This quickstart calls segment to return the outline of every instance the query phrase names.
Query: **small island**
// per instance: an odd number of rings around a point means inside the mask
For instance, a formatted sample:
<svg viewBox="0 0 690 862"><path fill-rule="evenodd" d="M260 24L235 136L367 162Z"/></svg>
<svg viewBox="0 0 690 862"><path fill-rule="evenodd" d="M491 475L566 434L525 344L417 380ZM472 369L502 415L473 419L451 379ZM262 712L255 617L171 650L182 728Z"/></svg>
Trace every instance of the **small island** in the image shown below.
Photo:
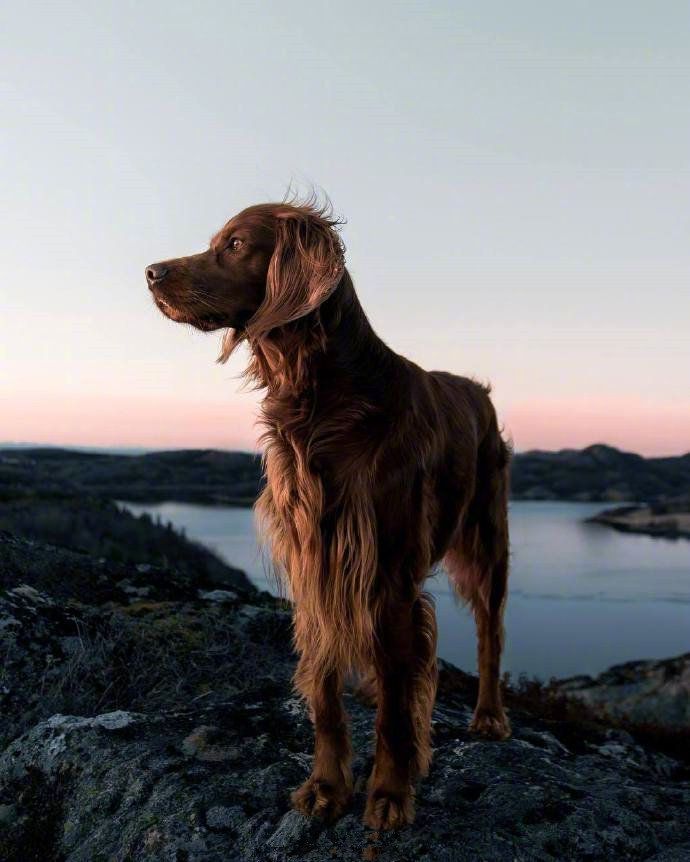
<svg viewBox="0 0 690 862"><path fill-rule="evenodd" d="M636 505L620 506L605 510L589 519L589 522L602 524L626 533L638 533L670 539L690 539L690 497L679 499L662 501L647 505Z"/></svg>

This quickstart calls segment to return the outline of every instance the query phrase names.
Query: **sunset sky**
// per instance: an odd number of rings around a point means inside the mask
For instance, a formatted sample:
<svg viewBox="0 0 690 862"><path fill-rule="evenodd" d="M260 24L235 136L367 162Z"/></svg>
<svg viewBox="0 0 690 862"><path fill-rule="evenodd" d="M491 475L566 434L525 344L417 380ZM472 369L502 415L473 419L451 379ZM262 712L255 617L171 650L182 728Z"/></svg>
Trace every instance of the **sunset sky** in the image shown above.
<svg viewBox="0 0 690 862"><path fill-rule="evenodd" d="M98 446L255 448L258 431L253 422L260 394L240 391L243 352L224 366L214 365L220 339L173 325L154 309L143 277L146 263L203 249L218 226L247 204L282 197L288 185L324 188L343 218L348 265L372 325L390 346L428 368L441 368L491 381L501 419L518 450L608 443L650 455L690 451L690 4L679 3L575 2L206 2L12 3L0 13L1 241L0 440Z"/></svg>

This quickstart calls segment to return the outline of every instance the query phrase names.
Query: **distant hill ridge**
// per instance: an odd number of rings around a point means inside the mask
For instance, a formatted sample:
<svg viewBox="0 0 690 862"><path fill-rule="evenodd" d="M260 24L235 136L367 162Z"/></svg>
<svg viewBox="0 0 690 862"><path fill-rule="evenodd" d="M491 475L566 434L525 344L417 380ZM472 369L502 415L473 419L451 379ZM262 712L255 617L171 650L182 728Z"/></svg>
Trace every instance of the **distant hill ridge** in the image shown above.
<svg viewBox="0 0 690 862"><path fill-rule="evenodd" d="M511 479L512 496L518 499L554 499L592 501L653 501L689 495L690 491L690 452L679 456L645 458L638 454L626 452L605 444L594 444L581 450L565 449L553 452L536 450L514 455Z"/></svg>
<svg viewBox="0 0 690 862"><path fill-rule="evenodd" d="M111 499L153 502L169 501L250 506L258 494L261 483L261 469L260 456L250 453L213 450L187 450L154 452L128 455L54 448L0 449L0 500L35 494L43 496L75 496L83 494Z"/></svg>
<svg viewBox="0 0 690 862"><path fill-rule="evenodd" d="M111 499L153 502L172 500L183 502L250 506L259 492L262 481L260 456L252 453L202 449L162 451L139 454L123 454L44 447L0 449L0 500L36 495L69 496L85 494ZM570 449L551 451L534 450L516 454L512 463L511 487L513 499L591 501L603 502L664 500L690 495L690 452L681 456L648 458L603 444L595 444L580 450Z"/></svg>

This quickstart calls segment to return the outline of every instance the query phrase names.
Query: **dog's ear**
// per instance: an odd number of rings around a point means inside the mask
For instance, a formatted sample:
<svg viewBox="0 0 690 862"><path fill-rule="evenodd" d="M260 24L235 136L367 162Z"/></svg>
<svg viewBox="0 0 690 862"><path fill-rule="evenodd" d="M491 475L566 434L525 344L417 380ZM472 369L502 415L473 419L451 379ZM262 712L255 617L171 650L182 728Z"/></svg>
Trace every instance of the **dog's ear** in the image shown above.
<svg viewBox="0 0 690 862"><path fill-rule="evenodd" d="M344 253L342 243L332 221L317 214L292 209L276 215L276 244L268 269L266 291L264 301L247 325L247 335L250 340L259 338L274 329L305 316L320 306L328 297L340 281L344 267Z"/></svg>

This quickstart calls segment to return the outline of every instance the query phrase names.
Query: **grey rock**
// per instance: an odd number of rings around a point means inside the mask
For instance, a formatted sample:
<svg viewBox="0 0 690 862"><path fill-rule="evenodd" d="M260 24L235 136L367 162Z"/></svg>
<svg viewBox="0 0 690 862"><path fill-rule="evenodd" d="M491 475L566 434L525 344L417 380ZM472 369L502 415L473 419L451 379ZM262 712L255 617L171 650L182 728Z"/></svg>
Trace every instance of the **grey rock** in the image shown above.
<svg viewBox="0 0 690 862"><path fill-rule="evenodd" d="M319 831L319 823L293 810L287 812L280 820L276 829L266 842L266 846L270 849L285 850L299 846L307 839Z"/></svg>
<svg viewBox="0 0 690 862"><path fill-rule="evenodd" d="M237 760L240 755L236 747L222 744L223 734L217 727L200 726L194 729L181 743L181 749L183 753L204 762L215 763Z"/></svg>
<svg viewBox="0 0 690 862"><path fill-rule="evenodd" d="M217 589L210 591L199 590L199 598L203 600L221 604L226 603L231 603L236 601L238 597L235 591Z"/></svg>
<svg viewBox="0 0 690 862"><path fill-rule="evenodd" d="M224 830L237 829L242 826L246 819L245 813L241 807L237 806L227 806L215 805L208 809L206 813L206 824L210 830Z"/></svg>
<svg viewBox="0 0 690 862"><path fill-rule="evenodd" d="M690 728L690 652L672 659L630 662L612 667L595 678L581 675L560 681L555 689L567 696L581 701L601 714L617 718L624 718L637 723L650 723L659 724L672 728L685 727Z"/></svg>
<svg viewBox="0 0 690 862"><path fill-rule="evenodd" d="M400 833L373 835L360 823L365 797L360 789L347 816L333 827L301 816L289 808L289 792L307 776L311 732L307 719L285 708L291 696L287 681L257 702L257 692L240 694L218 705L148 715L112 713L94 717L55 716L33 727L9 745L0 758L0 801L16 808L3 840L16 852L38 828L47 836L42 858L84 862L96 859L300 860L315 862L332 859L360 860L365 852L382 862L405 860L508 860L665 858L690 835L690 784L677 763L617 737L585 744L581 752L571 752L558 739L558 727L546 729L538 718L513 714L514 737L505 743L481 742L467 736L465 710L443 702L431 775L418 788L416 824ZM371 752L373 712L347 695L358 753ZM371 763L366 756L357 760L361 787ZM57 800L52 807L43 808L44 799Z"/></svg>
<svg viewBox="0 0 690 862"><path fill-rule="evenodd" d="M11 804L0 804L0 828L4 826L6 827L12 824L16 818L16 806Z"/></svg>
<svg viewBox="0 0 690 862"><path fill-rule="evenodd" d="M49 605L53 604L52 600L47 596L37 590L33 587L26 584L22 584L10 590L9 589L8 594L16 598L21 598L35 604L44 605Z"/></svg>
<svg viewBox="0 0 690 862"><path fill-rule="evenodd" d="M690 832L690 779L685 765L640 743L623 729L561 723L528 711L512 710L513 738L503 743L479 741L467 733L476 680L442 662L439 695L433 718L435 755L430 775L417 788L417 818L413 826L396 833L373 833L362 824L367 779L372 763L374 711L348 693L345 698L353 735L356 790L349 812L333 826L291 811L289 793L309 775L313 735L305 708L292 691L289 613L278 603L259 594L231 602L200 601L195 589L175 595L163 584L154 601L132 607L126 592L107 581L98 589L110 599L99 606L46 591L48 582L24 591L26 570L3 569L0 557L0 650L5 660L0 672L0 859L4 862L184 861L191 862L360 862L427 862L645 859L668 862L686 859Z"/></svg>

